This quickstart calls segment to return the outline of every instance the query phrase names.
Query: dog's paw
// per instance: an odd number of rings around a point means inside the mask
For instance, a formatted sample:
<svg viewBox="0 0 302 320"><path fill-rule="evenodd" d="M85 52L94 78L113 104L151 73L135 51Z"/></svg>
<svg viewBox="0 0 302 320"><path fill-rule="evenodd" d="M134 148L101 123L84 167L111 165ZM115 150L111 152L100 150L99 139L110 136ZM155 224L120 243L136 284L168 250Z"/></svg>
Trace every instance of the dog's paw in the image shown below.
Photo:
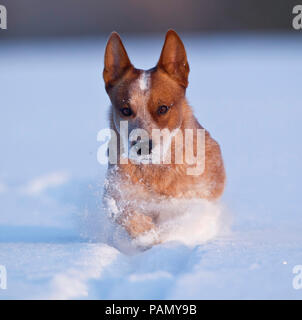
<svg viewBox="0 0 302 320"><path fill-rule="evenodd" d="M136 238L146 232L150 231L155 228L155 226L152 220L153 219L148 216L144 215L145 214L133 213L127 220L124 224L125 228L129 234L132 238Z"/></svg>

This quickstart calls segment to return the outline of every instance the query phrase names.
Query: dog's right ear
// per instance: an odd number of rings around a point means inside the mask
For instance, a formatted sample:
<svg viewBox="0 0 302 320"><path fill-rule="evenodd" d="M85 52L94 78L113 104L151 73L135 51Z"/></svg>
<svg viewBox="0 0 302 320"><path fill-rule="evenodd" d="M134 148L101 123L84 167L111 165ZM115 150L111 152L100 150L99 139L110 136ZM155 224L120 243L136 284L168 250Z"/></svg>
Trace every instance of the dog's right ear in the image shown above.
<svg viewBox="0 0 302 320"><path fill-rule="evenodd" d="M120 37L117 32L112 32L108 41L105 52L104 63L103 77L105 82L105 86L107 91L119 80L128 69L133 67L129 59Z"/></svg>

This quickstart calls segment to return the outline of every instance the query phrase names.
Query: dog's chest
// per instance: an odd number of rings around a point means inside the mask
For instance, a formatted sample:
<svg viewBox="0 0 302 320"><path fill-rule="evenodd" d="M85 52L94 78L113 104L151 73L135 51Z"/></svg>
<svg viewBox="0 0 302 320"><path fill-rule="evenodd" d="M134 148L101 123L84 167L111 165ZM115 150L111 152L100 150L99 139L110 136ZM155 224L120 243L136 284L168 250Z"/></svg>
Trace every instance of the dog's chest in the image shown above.
<svg viewBox="0 0 302 320"><path fill-rule="evenodd" d="M113 168L108 171L105 186L105 198L110 199L114 199L117 209L121 211L128 207L139 208L147 213L153 212L155 214L156 209L156 204L171 198L179 198L188 199L206 197L207 191L207 186L202 179L197 180L182 179L180 173L172 170L158 171L160 172L153 171L153 174L141 175L137 174L137 172L129 172L122 170L119 168Z"/></svg>

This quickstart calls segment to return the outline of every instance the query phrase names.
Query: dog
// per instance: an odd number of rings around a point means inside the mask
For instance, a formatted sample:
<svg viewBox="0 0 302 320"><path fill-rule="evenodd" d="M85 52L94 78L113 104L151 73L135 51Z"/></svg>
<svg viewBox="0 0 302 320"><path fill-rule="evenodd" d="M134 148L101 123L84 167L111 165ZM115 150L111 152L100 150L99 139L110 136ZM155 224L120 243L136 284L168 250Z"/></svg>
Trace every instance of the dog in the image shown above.
<svg viewBox="0 0 302 320"><path fill-rule="evenodd" d="M113 32L108 40L105 52L103 76L106 91L111 101L109 120L111 129L114 134L117 148L116 155L117 163L109 164L104 189L104 203L112 219L125 228L133 240L145 233L156 229L162 213L155 204L166 199L205 199L209 201L214 201L220 197L224 190L226 176L220 147L207 130L202 127L194 116L192 109L188 104L185 95L188 84L189 66L184 45L175 30L169 30L166 34L165 40L158 63L154 68L147 70L138 69L133 66L118 33ZM176 140L182 142L186 149L185 134L191 129L193 140L191 160L197 158L198 149L203 150L199 163L202 170L197 170L197 174L189 172L198 161L194 164L190 161L176 161L177 149L180 159L185 155L184 148L177 148ZM152 137L152 132L162 132L164 129L171 133L163 143L161 135L157 142ZM197 132L201 132L200 139L203 143L198 147L198 136ZM169 161L166 161L166 149L170 150ZM149 160L157 154L157 162ZM122 129L121 124L128 127L128 132ZM135 140L130 132L136 131Z"/></svg>

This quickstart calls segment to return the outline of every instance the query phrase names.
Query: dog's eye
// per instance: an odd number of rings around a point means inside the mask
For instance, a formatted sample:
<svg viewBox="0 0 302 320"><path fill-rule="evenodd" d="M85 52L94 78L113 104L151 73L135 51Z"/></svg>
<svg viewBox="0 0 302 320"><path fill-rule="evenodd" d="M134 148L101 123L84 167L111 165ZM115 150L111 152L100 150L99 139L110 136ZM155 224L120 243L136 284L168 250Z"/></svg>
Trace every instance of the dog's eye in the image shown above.
<svg viewBox="0 0 302 320"><path fill-rule="evenodd" d="M132 114L132 110L128 107L123 108L121 109L121 113L125 116L131 116Z"/></svg>
<svg viewBox="0 0 302 320"><path fill-rule="evenodd" d="M159 107L157 111L159 115L160 114L164 114L168 112L167 111L169 110L169 107L165 105L163 105Z"/></svg>

